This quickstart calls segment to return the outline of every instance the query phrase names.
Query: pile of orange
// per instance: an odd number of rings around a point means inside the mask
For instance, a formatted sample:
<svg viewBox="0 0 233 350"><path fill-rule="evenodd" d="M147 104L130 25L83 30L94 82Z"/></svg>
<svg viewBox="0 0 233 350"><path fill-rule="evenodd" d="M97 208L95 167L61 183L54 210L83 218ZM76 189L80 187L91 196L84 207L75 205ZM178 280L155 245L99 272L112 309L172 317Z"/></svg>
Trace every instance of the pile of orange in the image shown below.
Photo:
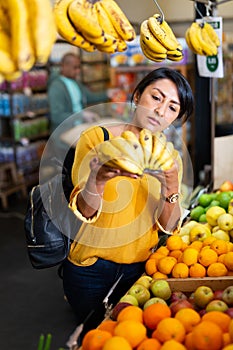
<svg viewBox="0 0 233 350"><path fill-rule="evenodd" d="M169 306L164 304L157 303L148 306L144 311L137 306L128 306L121 310L116 321L109 320L105 320L95 329L88 332L84 337L81 350L172 350L233 350L233 319L228 315L220 311L214 311L208 312L202 316L196 311L190 308L185 308L178 311L175 316L171 316L171 312Z"/></svg>
<svg viewBox="0 0 233 350"><path fill-rule="evenodd" d="M211 236L202 241L198 240L193 242L188 245L184 243L181 237L177 235L173 235L168 237L166 244L166 246L162 246L153 253L150 256L145 265L145 273L155 279L160 278L167 278L171 277L176 278L180 278L195 277L200 278L208 276L209 277L219 277L231 275L233 274L233 243L222 240Z"/></svg>

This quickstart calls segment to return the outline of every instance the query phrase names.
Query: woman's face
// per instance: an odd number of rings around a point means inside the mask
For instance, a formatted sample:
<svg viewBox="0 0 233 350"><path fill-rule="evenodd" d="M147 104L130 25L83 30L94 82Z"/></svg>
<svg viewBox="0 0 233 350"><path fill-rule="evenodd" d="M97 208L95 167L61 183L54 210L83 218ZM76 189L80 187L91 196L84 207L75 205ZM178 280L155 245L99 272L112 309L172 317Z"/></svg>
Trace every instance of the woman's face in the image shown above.
<svg viewBox="0 0 233 350"><path fill-rule="evenodd" d="M136 109L133 121L134 121L134 124L141 128L146 128L152 131L152 132L159 131L166 129L178 116L180 111L180 103L178 95L177 87L171 80L167 79L159 79L146 87L141 96L136 93L134 97L134 102L137 108Z"/></svg>

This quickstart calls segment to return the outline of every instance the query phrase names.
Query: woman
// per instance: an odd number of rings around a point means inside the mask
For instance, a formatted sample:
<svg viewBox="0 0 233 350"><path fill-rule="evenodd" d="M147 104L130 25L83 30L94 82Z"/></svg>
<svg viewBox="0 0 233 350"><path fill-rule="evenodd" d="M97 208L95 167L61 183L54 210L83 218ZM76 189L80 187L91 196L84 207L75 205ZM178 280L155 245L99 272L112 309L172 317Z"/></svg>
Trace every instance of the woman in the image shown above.
<svg viewBox="0 0 233 350"><path fill-rule="evenodd" d="M114 283L119 280L109 299L110 304L115 304L126 292L144 271L144 265L152 250L158 242L158 230L171 234L178 227L181 215L181 209L179 203L179 192L181 183L182 171L180 159L175 160L173 167L162 175L146 174L139 176L100 164L98 160L97 145L104 141L103 131L98 125L83 132L77 144L72 172L72 178L74 189L71 195L69 206L83 222L77 238L72 244L69 256L65 262L63 279L65 295L77 316L78 323L85 322L83 334L88 330L95 327L103 320L105 311L103 300ZM153 133L158 130L163 130L178 119L186 120L191 114L193 110L193 96L189 84L179 72L166 68L159 68L149 73L137 86L132 95L132 101L136 107L131 124L121 124L109 126L107 130L110 138L121 135L124 130L131 130L138 136L143 128L148 129Z"/></svg>

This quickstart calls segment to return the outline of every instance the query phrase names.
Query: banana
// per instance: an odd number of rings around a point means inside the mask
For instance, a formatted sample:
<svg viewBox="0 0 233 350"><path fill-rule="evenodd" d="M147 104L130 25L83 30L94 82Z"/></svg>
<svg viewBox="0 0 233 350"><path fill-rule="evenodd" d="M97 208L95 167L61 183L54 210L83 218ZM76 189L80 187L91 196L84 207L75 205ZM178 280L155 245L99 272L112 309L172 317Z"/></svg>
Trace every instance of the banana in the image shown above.
<svg viewBox="0 0 233 350"><path fill-rule="evenodd" d="M115 158L117 159L112 159L112 160L106 163L106 165L107 165L114 168L118 168L130 173L136 174L141 176L143 174L143 170L144 170L139 164L130 159L131 160L124 158Z"/></svg>
<svg viewBox="0 0 233 350"><path fill-rule="evenodd" d="M0 72L3 74L8 74L12 73L16 70L16 66L15 63L12 58L11 51L11 39L9 35L2 30L0 28Z"/></svg>
<svg viewBox="0 0 233 350"><path fill-rule="evenodd" d="M108 46L109 46L113 45L116 41L117 40L113 37L104 32L103 32L101 36L97 38L93 37L90 36L84 33L83 34L83 35L87 41L88 41L95 45Z"/></svg>
<svg viewBox="0 0 233 350"><path fill-rule="evenodd" d="M141 130L139 134L139 140L142 146L144 155L144 168L149 168L150 160L152 152L153 146L153 141L152 134L150 130L144 128L144 129Z"/></svg>
<svg viewBox="0 0 233 350"><path fill-rule="evenodd" d="M135 162L141 164L139 165L144 166L143 162L142 164L142 159L138 158L138 154L132 143L127 141L126 139L120 136L119 137L115 137L112 139L111 140L112 144L121 151L125 158L135 161Z"/></svg>
<svg viewBox="0 0 233 350"><path fill-rule="evenodd" d="M210 23L206 22L204 22L204 26L210 37L216 46L219 47L220 45L220 40L217 33L216 32Z"/></svg>
<svg viewBox="0 0 233 350"><path fill-rule="evenodd" d="M157 39L166 49L171 50L175 50L177 47L177 42L166 32L164 30L161 26L159 21L157 18L153 17L149 17L148 22L149 29L150 29L153 34Z"/></svg>
<svg viewBox="0 0 233 350"><path fill-rule="evenodd" d="M177 44L177 49L175 50L179 50L182 51L182 46L178 40L177 39L172 29L168 23L164 20L162 20L162 18L160 14L156 14L152 17L155 17L161 24L161 28L174 40Z"/></svg>
<svg viewBox="0 0 233 350"><path fill-rule="evenodd" d="M29 29L31 33L33 41L35 54L36 58L36 62L40 64L46 64L50 56L53 45L56 41L57 33L54 15L53 13L52 6L49 0L25 0L29 16Z"/></svg>
<svg viewBox="0 0 233 350"><path fill-rule="evenodd" d="M187 44L189 48L194 54L198 54L198 53L194 47L193 46L190 39L190 28L187 28L186 32L185 33L185 39Z"/></svg>
<svg viewBox="0 0 233 350"><path fill-rule="evenodd" d="M162 171L166 171L170 169L174 164L174 162L173 158L169 158L171 159L168 159L165 163L160 166L160 168Z"/></svg>
<svg viewBox="0 0 233 350"><path fill-rule="evenodd" d="M10 35L10 19L8 9L6 3L2 1L0 4L0 31L4 31L6 34Z"/></svg>
<svg viewBox="0 0 233 350"><path fill-rule="evenodd" d="M103 33L103 31L100 25L99 25L97 13L96 9L92 3L88 0L73 0L70 4L68 8L68 14L73 24L77 31L92 37L99 38Z"/></svg>
<svg viewBox="0 0 233 350"><path fill-rule="evenodd" d="M127 49L127 45L125 41L124 40L119 38L118 40L117 38L117 51L122 52L126 50Z"/></svg>
<svg viewBox="0 0 233 350"><path fill-rule="evenodd" d="M8 4L9 16L11 19L10 23L10 27L12 43L12 57L18 67L19 70L27 71L31 69L34 64L35 60L34 52L32 44L32 39L31 34L29 28L29 18L25 2L21 0L8 0Z"/></svg>
<svg viewBox="0 0 233 350"><path fill-rule="evenodd" d="M164 165L167 162L171 159L173 159L172 156L174 149L173 143L171 142L167 142L166 146L163 151L159 158L157 160L154 164L154 168L157 169Z"/></svg>
<svg viewBox="0 0 233 350"><path fill-rule="evenodd" d="M203 40L202 45L203 47L203 51L207 52L207 48L208 49L210 50L208 56L211 55L209 56L217 55L218 51L218 49L217 47L210 37L207 30L205 25L202 25L201 30L201 35ZM206 45L208 47L205 49Z"/></svg>
<svg viewBox="0 0 233 350"><path fill-rule="evenodd" d="M68 8L70 4L74 0L56 0L54 4L53 10L58 33L69 43L73 45L81 48L89 52L91 52L95 51L95 46L86 40L81 34L77 32L73 25L70 21L68 15Z"/></svg>
<svg viewBox="0 0 233 350"><path fill-rule="evenodd" d="M22 71L17 70L17 71L12 72L14 73L5 74L4 76L5 80L10 81L14 81L21 77L22 75Z"/></svg>
<svg viewBox="0 0 233 350"><path fill-rule="evenodd" d="M205 55L205 53L201 44L201 28L199 24L195 22L193 22L189 28L188 33L189 38L191 45L191 47L193 47L195 53L199 55Z"/></svg>
<svg viewBox="0 0 233 350"><path fill-rule="evenodd" d="M125 14L114 0L100 0L102 6L106 12L110 19L115 29L122 39L126 41L131 41L136 38L136 34L134 29Z"/></svg>
<svg viewBox="0 0 233 350"><path fill-rule="evenodd" d="M140 44L143 54L149 59L156 62L161 62L168 57L166 53L158 53L154 52L151 50L149 48L143 40L141 36L140 38Z"/></svg>
<svg viewBox="0 0 233 350"><path fill-rule="evenodd" d="M96 9L98 20L99 23L104 32L112 36L116 39L120 39L120 37L118 33L115 29L107 13L102 5L102 3L103 2L99 1L94 4L94 5Z"/></svg>
<svg viewBox="0 0 233 350"><path fill-rule="evenodd" d="M130 143L131 143L135 150L137 154L137 158L139 163L143 168L144 166L144 154L141 143L139 141L137 137L133 132L129 130L125 130L121 135L121 137L128 141Z"/></svg>
<svg viewBox="0 0 233 350"><path fill-rule="evenodd" d="M96 47L99 51L104 52L110 54L117 52L118 48L118 44L119 43L115 42L113 44L109 46L101 45L96 45Z"/></svg>
<svg viewBox="0 0 233 350"><path fill-rule="evenodd" d="M140 29L140 34L141 38L147 47L154 52L159 53L165 53L166 55L167 50L154 36L150 30L148 26L148 20L144 20L141 24Z"/></svg>
<svg viewBox="0 0 233 350"><path fill-rule="evenodd" d="M150 160L149 167L151 169L155 169L155 164L161 155L166 146L167 141L166 137L164 133L157 131L159 132L155 132L152 137L153 137L152 144L153 142L151 158Z"/></svg>

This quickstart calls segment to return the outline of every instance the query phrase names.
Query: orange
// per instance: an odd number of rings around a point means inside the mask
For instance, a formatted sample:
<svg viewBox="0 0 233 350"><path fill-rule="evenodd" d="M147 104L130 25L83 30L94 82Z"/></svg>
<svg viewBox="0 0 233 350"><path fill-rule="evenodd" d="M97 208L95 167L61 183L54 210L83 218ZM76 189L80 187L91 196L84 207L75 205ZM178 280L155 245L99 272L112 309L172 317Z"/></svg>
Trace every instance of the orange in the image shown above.
<svg viewBox="0 0 233 350"><path fill-rule="evenodd" d="M169 256L165 256L159 260L157 265L158 271L162 272L164 274L170 274L174 266L177 262L177 259L173 257Z"/></svg>
<svg viewBox="0 0 233 350"><path fill-rule="evenodd" d="M189 248L193 248L199 251L200 251L203 246L203 242L199 240L195 241L193 241L189 246Z"/></svg>
<svg viewBox="0 0 233 350"><path fill-rule="evenodd" d="M186 350L186 347L182 344L175 340L169 340L165 342L162 346L160 350Z"/></svg>
<svg viewBox="0 0 233 350"><path fill-rule="evenodd" d="M152 336L152 338L156 338L157 339L161 342L163 343L167 341L172 339L177 341L179 342L183 342L185 338L185 333L186 333L184 325L178 319L170 317L166 318L165 318L158 323L157 328L153 331Z"/></svg>
<svg viewBox="0 0 233 350"><path fill-rule="evenodd" d="M194 248L188 248L190 247L186 248L183 252L182 258L182 262L186 264L188 266L190 266L197 262L198 258L198 251Z"/></svg>
<svg viewBox="0 0 233 350"><path fill-rule="evenodd" d="M157 264L156 259L150 258L146 261L145 266L145 271L147 275L152 276L156 271L157 273Z"/></svg>
<svg viewBox="0 0 233 350"><path fill-rule="evenodd" d="M195 350L195 342L193 341L192 332L191 332L187 334L186 335L185 339L184 344L187 350Z"/></svg>
<svg viewBox="0 0 233 350"><path fill-rule="evenodd" d="M231 317L223 312L219 311L210 311L203 315L202 320L209 321L210 321L217 324L222 330L222 332L228 332L230 323L231 321Z"/></svg>
<svg viewBox="0 0 233 350"><path fill-rule="evenodd" d="M198 262L202 264L202 265L207 267L208 266L213 263L217 262L218 258L218 254L212 249L202 249L198 256Z"/></svg>
<svg viewBox="0 0 233 350"><path fill-rule="evenodd" d="M160 303L156 303L149 306L144 310L143 311L143 321L146 327L147 327L152 330L154 330L157 326L159 322L163 319L171 316L171 311L169 307L170 306Z"/></svg>
<svg viewBox="0 0 233 350"><path fill-rule="evenodd" d="M189 276L192 277L199 277L197 278L205 277L206 275L206 268L202 265L200 263L196 263L192 265L189 268Z"/></svg>
<svg viewBox="0 0 233 350"><path fill-rule="evenodd" d="M159 253L155 252L151 254L149 258L149 259L153 259L156 261L156 265L160 259L166 255L159 254L161 253Z"/></svg>
<svg viewBox="0 0 233 350"><path fill-rule="evenodd" d="M146 337L147 330L145 326L140 322L135 320L124 320L126 321L119 322L117 326L115 327L114 331L114 335L118 336L123 337L129 342L132 348L137 347Z"/></svg>
<svg viewBox="0 0 233 350"><path fill-rule="evenodd" d="M98 329L104 330L107 331L113 335L113 333L114 329L117 324L117 321L111 320L112 319L107 319L105 320L101 323L100 324L98 327Z"/></svg>
<svg viewBox="0 0 233 350"><path fill-rule="evenodd" d="M203 248L205 246L209 246L217 239L215 237L211 235L211 236L208 237L204 239L203 244Z"/></svg>
<svg viewBox="0 0 233 350"><path fill-rule="evenodd" d="M224 263L226 266L228 270L233 271L233 252L231 251L232 252L227 252L224 258Z"/></svg>
<svg viewBox="0 0 233 350"><path fill-rule="evenodd" d="M112 334L107 331L102 330L95 328L97 329L93 329L87 332L84 337L82 343L82 350L102 350L102 348L107 340L111 338L112 336Z"/></svg>
<svg viewBox="0 0 233 350"><path fill-rule="evenodd" d="M221 350L223 342L222 334L222 330L221 329L216 323L209 321L202 321L193 329L192 334L192 339L196 350Z"/></svg>
<svg viewBox="0 0 233 350"><path fill-rule="evenodd" d="M163 256L167 256L169 253L169 249L165 246L160 246L156 251L156 253L162 255Z"/></svg>
<svg viewBox="0 0 233 350"><path fill-rule="evenodd" d="M225 346L222 350L233 350L233 344L229 344Z"/></svg>
<svg viewBox="0 0 233 350"><path fill-rule="evenodd" d="M224 254L222 254L218 256L218 260L216 261L223 263L224 263L224 261L226 253Z"/></svg>
<svg viewBox="0 0 233 350"><path fill-rule="evenodd" d="M229 331L228 329L230 336L231 341L233 344L233 319L232 319L229 325Z"/></svg>
<svg viewBox="0 0 233 350"><path fill-rule="evenodd" d="M215 263L210 264L207 269L207 276L212 277L217 277L226 276L228 271L226 267L223 263L219 262L215 262Z"/></svg>
<svg viewBox="0 0 233 350"><path fill-rule="evenodd" d="M143 321L143 313L142 309L138 306L131 305L122 309L119 313L117 317L117 322L121 322L127 320L134 320L142 323Z"/></svg>
<svg viewBox="0 0 233 350"><path fill-rule="evenodd" d="M182 238L180 236L176 235L172 235L167 238L166 245L169 250L180 250L182 248L183 242Z"/></svg>
<svg viewBox="0 0 233 350"><path fill-rule="evenodd" d="M177 278L187 278L189 275L189 270L188 266L184 263L180 262L181 263L176 263L173 268L172 271L172 277Z"/></svg>
<svg viewBox="0 0 233 350"><path fill-rule="evenodd" d="M103 350L132 350L132 348L128 341L125 338L117 336L114 336L112 337L106 341L102 349Z"/></svg>
<svg viewBox="0 0 233 350"><path fill-rule="evenodd" d="M211 243L210 248L214 250L219 255L226 253L227 253L228 249L228 245L227 242L221 239L217 239L215 240Z"/></svg>
<svg viewBox="0 0 233 350"><path fill-rule="evenodd" d="M177 259L178 262L179 260L182 255L182 251L177 249L178 250L174 250L170 251L169 256L171 256Z"/></svg>
<svg viewBox="0 0 233 350"><path fill-rule="evenodd" d="M223 345L224 347L229 344L231 343L230 336L231 335L227 332L223 334Z"/></svg>
<svg viewBox="0 0 233 350"><path fill-rule="evenodd" d="M188 247L188 243L184 242L183 242L181 250L182 252Z"/></svg>
<svg viewBox="0 0 233 350"><path fill-rule="evenodd" d="M166 279L169 277L167 275L162 273L158 271L156 272L152 275L153 280L154 279Z"/></svg>
<svg viewBox="0 0 233 350"><path fill-rule="evenodd" d="M187 333L191 332L196 325L201 321L201 317L199 313L193 309L189 308L182 308L184 309L180 309L177 313L176 311L175 318L177 319L182 323Z"/></svg>
<svg viewBox="0 0 233 350"><path fill-rule="evenodd" d="M136 350L160 350L161 348L161 344L157 339L149 338L144 340L143 339L142 343L140 343ZM121 350L120 348L117 350Z"/></svg>

